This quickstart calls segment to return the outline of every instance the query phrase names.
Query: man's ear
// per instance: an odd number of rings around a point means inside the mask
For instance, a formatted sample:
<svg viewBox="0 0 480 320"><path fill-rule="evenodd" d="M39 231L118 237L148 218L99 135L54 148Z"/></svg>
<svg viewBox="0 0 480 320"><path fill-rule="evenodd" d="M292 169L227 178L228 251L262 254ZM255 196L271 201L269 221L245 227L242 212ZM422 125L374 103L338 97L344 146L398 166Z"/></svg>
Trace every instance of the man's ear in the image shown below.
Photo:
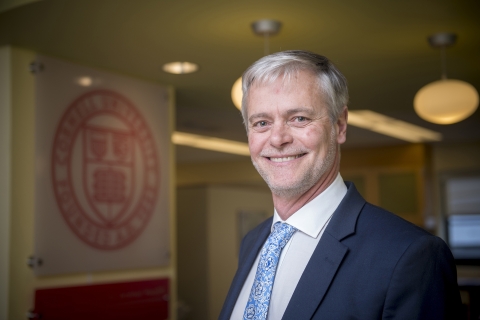
<svg viewBox="0 0 480 320"><path fill-rule="evenodd" d="M344 107L336 122L337 138L337 143L339 144L343 144L346 140L347 125L348 117L348 110L347 106L344 106Z"/></svg>

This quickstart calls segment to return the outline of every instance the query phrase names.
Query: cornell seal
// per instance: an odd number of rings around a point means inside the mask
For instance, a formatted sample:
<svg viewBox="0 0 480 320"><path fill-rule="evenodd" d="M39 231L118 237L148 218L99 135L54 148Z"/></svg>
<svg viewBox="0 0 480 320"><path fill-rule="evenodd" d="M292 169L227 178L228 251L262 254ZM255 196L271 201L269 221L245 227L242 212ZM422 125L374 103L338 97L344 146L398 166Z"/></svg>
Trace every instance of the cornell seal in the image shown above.
<svg viewBox="0 0 480 320"><path fill-rule="evenodd" d="M160 170L154 138L147 123L136 107L125 97L115 92L107 90L95 90L78 97L68 108L59 123L55 134L52 153L52 181L57 204L64 219L70 228L83 242L92 247L104 250L113 250L124 247L136 239L146 227L155 208L159 190L160 178L159 174Z"/></svg>

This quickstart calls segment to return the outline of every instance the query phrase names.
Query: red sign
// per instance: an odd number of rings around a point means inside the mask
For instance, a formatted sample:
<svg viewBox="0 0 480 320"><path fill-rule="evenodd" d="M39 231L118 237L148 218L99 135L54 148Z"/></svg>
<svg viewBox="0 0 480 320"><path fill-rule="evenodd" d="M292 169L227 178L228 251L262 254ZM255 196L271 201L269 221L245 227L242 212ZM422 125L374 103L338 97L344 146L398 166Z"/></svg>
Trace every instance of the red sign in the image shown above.
<svg viewBox="0 0 480 320"><path fill-rule="evenodd" d="M124 247L136 239L142 232L148 223L156 205L160 180L159 173L160 169L154 139L146 122L138 110L126 97L109 90L95 90L82 95L73 102L65 112L57 128L54 140L52 156L52 179L57 204L68 226L83 242L92 247L104 250L114 250Z"/></svg>
<svg viewBox="0 0 480 320"><path fill-rule="evenodd" d="M35 318L45 320L121 320L154 319L162 320L168 319L169 279L154 280L107 284L61 288L41 289L35 291L35 310L31 313Z"/></svg>

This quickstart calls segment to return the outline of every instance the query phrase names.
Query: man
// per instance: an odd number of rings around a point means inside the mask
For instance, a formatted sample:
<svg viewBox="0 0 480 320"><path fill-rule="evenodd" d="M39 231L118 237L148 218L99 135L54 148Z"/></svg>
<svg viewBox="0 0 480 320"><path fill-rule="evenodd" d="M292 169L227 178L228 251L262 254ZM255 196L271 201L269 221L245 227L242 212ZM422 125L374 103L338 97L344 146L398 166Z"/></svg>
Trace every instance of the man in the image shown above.
<svg viewBox="0 0 480 320"><path fill-rule="evenodd" d="M247 69L243 76L243 98L242 113L247 130L252 162L271 190L275 209L274 216L247 234L241 245L238 269L220 315L219 319L295 319L457 319L461 302L456 281L456 270L451 253L442 240L382 209L365 202L352 183L344 183L339 173L340 145L346 141L348 92L345 78L326 57L303 51L286 51L264 57Z"/></svg>

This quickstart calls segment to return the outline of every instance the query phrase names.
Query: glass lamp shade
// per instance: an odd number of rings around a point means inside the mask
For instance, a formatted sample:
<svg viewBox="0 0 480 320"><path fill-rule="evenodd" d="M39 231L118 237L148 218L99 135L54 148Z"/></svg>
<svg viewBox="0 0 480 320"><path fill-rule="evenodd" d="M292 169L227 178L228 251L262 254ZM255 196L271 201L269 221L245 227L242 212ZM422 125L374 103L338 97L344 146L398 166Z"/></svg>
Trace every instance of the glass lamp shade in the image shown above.
<svg viewBox="0 0 480 320"><path fill-rule="evenodd" d="M242 76L235 81L235 82L232 87L231 93L231 97L234 104L240 111L241 109L242 99L243 95L242 88Z"/></svg>
<svg viewBox="0 0 480 320"><path fill-rule="evenodd" d="M438 124L450 124L458 122L468 117L475 112L479 103L479 94L473 86L466 82L458 80L447 79L433 82L421 88L414 97L414 108L417 114L422 118L427 121Z"/></svg>

